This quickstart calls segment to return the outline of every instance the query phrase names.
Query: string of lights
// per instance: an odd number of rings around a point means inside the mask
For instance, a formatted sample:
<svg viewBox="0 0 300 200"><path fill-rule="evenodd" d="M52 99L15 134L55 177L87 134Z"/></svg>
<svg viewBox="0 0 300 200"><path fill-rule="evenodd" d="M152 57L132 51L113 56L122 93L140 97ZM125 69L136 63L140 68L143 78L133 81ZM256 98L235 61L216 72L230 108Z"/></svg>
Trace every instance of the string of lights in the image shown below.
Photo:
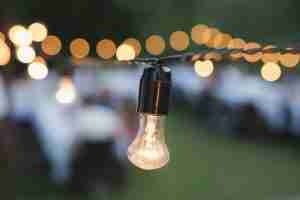
<svg viewBox="0 0 300 200"><path fill-rule="evenodd" d="M98 42L96 46L96 54L101 58L105 60L110 60L116 57L118 61L139 64L148 64L150 67L145 68L140 82L138 105L137 110L140 115L140 127L137 135L128 149L128 159L137 167L147 170L152 170L160 168L164 166L168 163L170 155L165 140L165 119L168 113L169 103L171 88L171 70L168 66L173 63L180 62L193 63L195 72L202 77L209 77L214 71L214 62L219 62L228 60L234 62L243 60L249 63L257 63L261 61L264 63L261 69L261 77L268 81L277 81L281 76L281 65L290 68L295 67L300 61L300 48L282 48L271 45L263 46L255 42L246 42L240 38L235 38L227 33L223 33L215 28L204 25L197 25L192 28L190 35L183 31L176 31L171 34L169 38L169 46L177 52L184 52L190 45L190 40L203 48L198 51L166 56L160 56L165 50L167 45L164 39L158 35L152 35L145 40L145 48L148 53L156 57L142 58L139 57L143 49L141 44L136 38L128 38L118 46L111 39L104 39ZM32 42L38 42L44 55L49 57L58 55L62 51L63 43L59 37L54 35L48 35L47 27L43 24L39 23L33 23L28 28L18 25L11 27L8 33L8 38L13 45L16 51L15 55L18 61L22 63L28 64L27 72L30 77L38 80L46 78L48 73L47 60L37 53ZM61 81L56 96L57 100L62 103L70 103L74 101L76 97L76 91L74 86L70 77L65 76ZM69 47L70 54L76 59L83 59L90 55L91 48L89 42L83 38L76 38L70 42ZM0 33L0 65L6 65L10 62L12 54L10 46L6 41L6 34Z"/></svg>

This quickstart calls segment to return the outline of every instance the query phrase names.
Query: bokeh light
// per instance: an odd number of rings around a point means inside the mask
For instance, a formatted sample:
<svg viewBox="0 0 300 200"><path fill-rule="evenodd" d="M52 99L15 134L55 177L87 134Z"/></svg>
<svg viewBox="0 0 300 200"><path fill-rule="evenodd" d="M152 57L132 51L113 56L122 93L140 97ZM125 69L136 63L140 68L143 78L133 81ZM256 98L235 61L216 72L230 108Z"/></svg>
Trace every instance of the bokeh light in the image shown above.
<svg viewBox="0 0 300 200"><path fill-rule="evenodd" d="M36 57L33 62L35 62L42 63L46 65L46 62L44 58L40 56L36 56Z"/></svg>
<svg viewBox="0 0 300 200"><path fill-rule="evenodd" d="M33 62L34 58L35 60L36 55L35 51L32 47L28 46L22 46L24 47L19 47L17 50L16 55L18 60L23 63L29 63Z"/></svg>
<svg viewBox="0 0 300 200"><path fill-rule="evenodd" d="M300 54L292 53L285 53L281 55L280 56L280 63L284 66L290 68L295 67L298 63L299 65L300 59Z"/></svg>
<svg viewBox="0 0 300 200"><path fill-rule="evenodd" d="M186 49L189 45L189 35L183 31L176 31L171 34L169 39L170 45L174 50L178 51L182 51Z"/></svg>
<svg viewBox="0 0 300 200"><path fill-rule="evenodd" d="M11 58L11 50L7 44L2 40L0 40L0 66L3 66L8 64Z"/></svg>
<svg viewBox="0 0 300 200"><path fill-rule="evenodd" d="M145 46L148 53L154 55L158 55L162 54L165 49L166 45L165 41L161 36L157 35L152 35L146 39Z"/></svg>
<svg viewBox="0 0 300 200"><path fill-rule="evenodd" d="M235 38L231 40L228 44L227 48L230 49L235 49L240 50L238 49L243 49L246 44L246 43L243 39L239 38ZM239 59L243 57L243 53L238 51L233 51L235 52L230 53L230 57L235 60L235 59Z"/></svg>
<svg viewBox="0 0 300 200"><path fill-rule="evenodd" d="M77 92L72 80L69 78L65 77L60 81L58 90L57 91L55 96L57 101L60 103L64 104L68 104L72 103L76 100L77 96Z"/></svg>
<svg viewBox="0 0 300 200"><path fill-rule="evenodd" d="M117 59L120 61L127 61L134 60L136 56L135 57L135 52L133 47L129 45L125 44L121 44L117 49L116 54Z"/></svg>
<svg viewBox="0 0 300 200"><path fill-rule="evenodd" d="M75 38L70 44L70 52L73 57L77 59L82 59L88 56L90 50L90 46L88 42L85 39L81 38Z"/></svg>
<svg viewBox="0 0 300 200"><path fill-rule="evenodd" d="M280 52L264 52L262 56L262 58L261 58L264 63L272 62L273 63L277 63L279 61L280 57ZM262 49L265 50L271 50L276 47L272 45L267 45L269 46L266 46Z"/></svg>
<svg viewBox="0 0 300 200"><path fill-rule="evenodd" d="M32 37L32 40L36 42L41 42L46 39L47 35L48 35L48 31L46 26L43 24L37 22L32 24L28 27L28 31L31 33Z"/></svg>
<svg viewBox="0 0 300 200"><path fill-rule="evenodd" d="M30 32L24 27L20 25L16 25L12 27L11 27L8 34L9 35L9 39L13 42L13 44L19 47L26 46L27 46L31 45L32 41L32 36L31 32Z"/></svg>
<svg viewBox="0 0 300 200"><path fill-rule="evenodd" d="M217 35L221 34L221 32L216 28L212 28L208 29L210 30L210 37L207 43L205 44L209 47L212 48L214 47L214 39L215 39Z"/></svg>
<svg viewBox="0 0 300 200"><path fill-rule="evenodd" d="M217 34L213 40L213 42L212 47L218 49L222 49L227 47L229 43L232 39L231 35L229 34L224 33L220 33L218 34Z"/></svg>
<svg viewBox="0 0 300 200"><path fill-rule="evenodd" d="M132 46L135 52L135 55L136 57L140 55L141 51L142 48L140 43L137 39L133 38L129 38L127 39L122 43L130 46Z"/></svg>
<svg viewBox="0 0 300 200"><path fill-rule="evenodd" d="M205 44L204 43L204 41L203 36L206 29L208 29L208 26L207 25L199 24L195 26L194 26L191 31L191 37L192 41L199 45Z"/></svg>
<svg viewBox="0 0 300 200"><path fill-rule="evenodd" d="M274 63L265 63L261 69L261 75L263 79L271 82L278 80L281 76L282 72L280 66L278 64Z"/></svg>
<svg viewBox="0 0 300 200"><path fill-rule="evenodd" d="M257 62L262 58L263 54L262 52L258 52L254 53L243 53L243 55L244 59L250 63L254 63ZM258 49L262 47L261 46L260 44L253 42L249 42L251 43L247 43L244 47L244 50Z"/></svg>
<svg viewBox="0 0 300 200"><path fill-rule="evenodd" d="M38 61L36 61L32 62L32 63L28 65L27 72L30 78L36 80L41 80L46 78L48 74L48 69L46 64Z"/></svg>
<svg viewBox="0 0 300 200"><path fill-rule="evenodd" d="M220 53L216 52L211 51L213 52L208 52L208 53L204 55L204 59L206 60L210 60L218 62L222 60L222 55Z"/></svg>
<svg viewBox="0 0 300 200"><path fill-rule="evenodd" d="M41 47L44 53L51 56L57 55L61 50L62 46L61 39L60 41L59 37L52 35L48 35L50 36L47 36L45 40L42 43Z"/></svg>
<svg viewBox="0 0 300 200"><path fill-rule="evenodd" d="M203 61L197 60L199 61L196 61L194 65L194 69L198 76L199 75L201 77L208 77L213 73L214 69L214 65L212 61L210 60Z"/></svg>
<svg viewBox="0 0 300 200"><path fill-rule="evenodd" d="M102 39L104 40L99 41L96 46L96 51L98 56L104 59L109 59L113 58L116 52L116 48L117 49L115 44L112 40L106 39Z"/></svg>
<svg viewBox="0 0 300 200"><path fill-rule="evenodd" d="M5 41L6 38L4 33L0 32L0 39L4 41Z"/></svg>

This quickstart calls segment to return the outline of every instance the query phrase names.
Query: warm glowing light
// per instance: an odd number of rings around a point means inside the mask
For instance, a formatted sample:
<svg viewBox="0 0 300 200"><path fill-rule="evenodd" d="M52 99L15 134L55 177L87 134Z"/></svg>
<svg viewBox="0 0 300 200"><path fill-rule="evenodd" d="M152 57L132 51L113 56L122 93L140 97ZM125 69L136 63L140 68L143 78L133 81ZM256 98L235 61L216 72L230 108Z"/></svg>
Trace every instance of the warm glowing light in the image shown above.
<svg viewBox="0 0 300 200"><path fill-rule="evenodd" d="M206 44L208 47L213 48L214 46L214 41L217 35L221 34L219 30L216 28L210 28L210 37L207 43Z"/></svg>
<svg viewBox="0 0 300 200"><path fill-rule="evenodd" d="M279 65L275 63L266 63L266 65L265 63L261 69L261 74L262 78L268 81L272 82L277 80L281 77L282 71L281 73L281 69Z"/></svg>
<svg viewBox="0 0 300 200"><path fill-rule="evenodd" d="M205 54L204 59L206 60L210 60L217 61L218 62L222 60L222 55L219 53L215 52L211 51L213 52L207 52L209 53Z"/></svg>
<svg viewBox="0 0 300 200"><path fill-rule="evenodd" d="M34 60L33 62L41 63L47 65L47 64L44 58L40 56L37 56Z"/></svg>
<svg viewBox="0 0 300 200"><path fill-rule="evenodd" d="M194 65L194 69L198 76L199 75L201 77L208 77L212 74L214 70L214 66L212 61L208 60L204 61L198 61L200 60L196 61Z"/></svg>
<svg viewBox="0 0 300 200"><path fill-rule="evenodd" d="M279 61L280 57L280 52L264 52L262 56L262 58L261 58L264 63L272 62L273 63L277 63ZM265 47L264 46L263 50L270 50L276 47L272 45L269 45Z"/></svg>
<svg viewBox="0 0 300 200"><path fill-rule="evenodd" d="M218 34L214 37L212 47L218 49L222 49L227 47L229 43L232 39L231 35L224 33L220 33Z"/></svg>
<svg viewBox="0 0 300 200"><path fill-rule="evenodd" d="M200 37L200 42L201 44L205 44L207 45L210 43L213 38L213 36L214 38L219 31L217 30L219 29L213 28L206 28L206 30L205 28L199 37Z"/></svg>
<svg viewBox="0 0 300 200"><path fill-rule="evenodd" d="M96 50L98 56L104 59L112 59L110 58L114 57L115 53L116 53L116 49L117 49L115 44L112 40L106 39L104 39L102 40L97 43Z"/></svg>
<svg viewBox="0 0 300 200"><path fill-rule="evenodd" d="M135 59L135 52L133 47L126 44L121 44L117 49L116 56L119 61L129 61Z"/></svg>
<svg viewBox="0 0 300 200"><path fill-rule="evenodd" d="M6 38L4 33L0 32L0 39L4 41L5 41Z"/></svg>
<svg viewBox="0 0 300 200"><path fill-rule="evenodd" d="M11 50L7 44L2 40L0 40L0 66L4 66L4 65L8 64L11 58Z"/></svg>
<svg viewBox="0 0 300 200"><path fill-rule="evenodd" d="M205 43L204 37L205 33L205 30L208 29L208 26L201 24L194 26L191 31L191 37L194 42L199 45L201 45Z"/></svg>
<svg viewBox="0 0 300 200"><path fill-rule="evenodd" d="M62 47L62 45L61 41L57 36L51 35L49 37L48 35L44 41L43 41L41 46L44 53L51 56L57 55L60 51Z"/></svg>
<svg viewBox="0 0 300 200"><path fill-rule="evenodd" d="M161 36L157 35L151 35L153 36L148 37L145 43L146 49L150 54L154 55L158 55L162 54L165 49L166 45L164 40Z"/></svg>
<svg viewBox="0 0 300 200"><path fill-rule="evenodd" d="M237 49L235 50L243 49L246 44L246 43L243 39L237 38L235 38L231 40L228 44L227 48L230 49ZM230 57L234 60L242 58L243 56L242 52L238 51L233 51L235 52L230 53Z"/></svg>
<svg viewBox="0 0 300 200"><path fill-rule="evenodd" d="M177 51L182 51L186 49L189 45L189 35L186 33L182 31L175 31L177 32L173 32L170 36L169 42L170 42L171 47Z"/></svg>
<svg viewBox="0 0 300 200"><path fill-rule="evenodd" d="M169 153L168 148L165 142L165 129L164 125L165 121L165 116L154 115L148 114L142 114L140 117L140 126L138 134L132 143L128 148L128 160L136 166L142 169L147 170L152 170L161 168L165 166L169 161L169 157L170 157Z"/></svg>
<svg viewBox="0 0 300 200"><path fill-rule="evenodd" d="M84 39L80 38L76 38L78 39L74 39L70 44L70 50L71 54L74 58L81 59L86 57L87 56L88 56L90 50L90 46L88 42Z"/></svg>
<svg viewBox="0 0 300 200"><path fill-rule="evenodd" d="M31 24L28 29L29 33L30 32L32 36L32 40L36 42L41 42L46 39L47 35L48 35L48 31L46 26L44 24L38 23L37 22L32 24Z"/></svg>
<svg viewBox="0 0 300 200"><path fill-rule="evenodd" d="M290 53L285 53L280 56L280 63L284 66L290 68L295 67L298 63L299 65L300 59L300 54Z"/></svg>
<svg viewBox="0 0 300 200"><path fill-rule="evenodd" d="M64 104L68 104L72 103L76 100L77 94L76 89L74 85L72 80L69 78L64 77L61 81L60 81L58 90L56 93L56 98L58 102Z"/></svg>
<svg viewBox="0 0 300 200"><path fill-rule="evenodd" d="M29 63L33 62L34 58L35 60L36 54L33 48L29 46L22 46L24 47L19 47L17 50L16 55L18 60L23 63Z"/></svg>
<svg viewBox="0 0 300 200"><path fill-rule="evenodd" d="M135 52L135 55L136 57L139 56L140 52L141 54L141 45L139 41L133 38L129 38L127 39L122 43L130 46L132 46Z"/></svg>
<svg viewBox="0 0 300 200"><path fill-rule="evenodd" d="M253 63L257 62L262 58L263 54L262 52L258 52L254 53L243 53L243 56L245 60L251 63ZM261 45L257 43L253 42L249 42L251 43L247 43L244 47L244 50L258 49L261 48Z"/></svg>
<svg viewBox="0 0 300 200"><path fill-rule="evenodd" d="M31 45L32 41L32 36L31 32L29 32L25 27L18 25L14 25L16 26L11 27L9 31L9 38L15 45L20 47L24 46L28 46Z"/></svg>
<svg viewBox="0 0 300 200"><path fill-rule="evenodd" d="M41 80L46 78L48 74L48 69L46 65L46 64L43 63L38 61L34 61L34 62L28 65L27 72L30 77L31 78L37 80Z"/></svg>

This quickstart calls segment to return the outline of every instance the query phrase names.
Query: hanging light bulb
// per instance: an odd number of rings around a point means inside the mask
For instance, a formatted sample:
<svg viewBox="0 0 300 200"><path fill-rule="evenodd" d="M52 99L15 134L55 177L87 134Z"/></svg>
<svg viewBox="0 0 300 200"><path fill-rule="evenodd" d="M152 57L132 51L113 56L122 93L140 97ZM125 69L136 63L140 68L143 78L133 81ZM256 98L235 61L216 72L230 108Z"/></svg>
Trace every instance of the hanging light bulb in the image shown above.
<svg viewBox="0 0 300 200"><path fill-rule="evenodd" d="M156 67L150 67L145 69L140 82L139 101L137 110L140 114L140 119L139 130L136 137L128 149L128 159L136 166L145 170L152 170L164 167L169 162L169 152L165 140L165 120L168 112L171 84L171 73L170 68L158 66Z"/></svg>

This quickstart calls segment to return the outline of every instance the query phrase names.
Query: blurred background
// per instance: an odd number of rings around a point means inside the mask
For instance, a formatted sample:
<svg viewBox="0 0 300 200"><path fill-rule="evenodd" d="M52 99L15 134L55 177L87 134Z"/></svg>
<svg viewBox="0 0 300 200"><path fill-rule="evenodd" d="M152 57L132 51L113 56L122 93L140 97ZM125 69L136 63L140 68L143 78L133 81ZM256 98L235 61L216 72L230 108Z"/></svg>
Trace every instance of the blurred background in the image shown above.
<svg viewBox="0 0 300 200"><path fill-rule="evenodd" d="M178 30L189 33L195 24L206 24L238 37L266 45L271 44L286 47L297 47L300 43L300 0L275 1L269 0L167 0L137 1L107 0L69 1L7 0L0 3L0 31L3 35L0 42L0 172L1 196L5 199L30 200L83 200L110 199L115 200L160 199L289 200L300 199L300 80L296 62L293 67L281 68L279 81L270 82L260 75L261 61L251 64L244 62L228 62L216 63L209 77L197 76L191 63L174 62L169 65L173 72L173 85L171 107L167 120L166 138L171 155L170 163L164 168L156 171L141 171L127 161L127 147L134 138L138 128L138 116L136 109L139 81L145 65L118 62L114 59L99 59L97 41L107 38L119 45L127 38L133 37L141 42L141 57L151 56L144 48L146 39L153 34L161 35L168 43L169 34ZM17 24L27 27L36 21L46 25L48 35L56 35L40 45L36 42L32 45L35 49L34 61L29 59L33 49L18 47L15 52L9 36L10 28ZM76 38L85 38L90 45L88 55L80 56L82 52L70 54L69 45ZM167 44L163 55L179 53ZM191 42L184 52L196 51L200 48ZM12 50L7 61L3 56L8 48ZM84 49L84 44L80 43L78 49ZM1 43L6 40L7 46Z"/></svg>

